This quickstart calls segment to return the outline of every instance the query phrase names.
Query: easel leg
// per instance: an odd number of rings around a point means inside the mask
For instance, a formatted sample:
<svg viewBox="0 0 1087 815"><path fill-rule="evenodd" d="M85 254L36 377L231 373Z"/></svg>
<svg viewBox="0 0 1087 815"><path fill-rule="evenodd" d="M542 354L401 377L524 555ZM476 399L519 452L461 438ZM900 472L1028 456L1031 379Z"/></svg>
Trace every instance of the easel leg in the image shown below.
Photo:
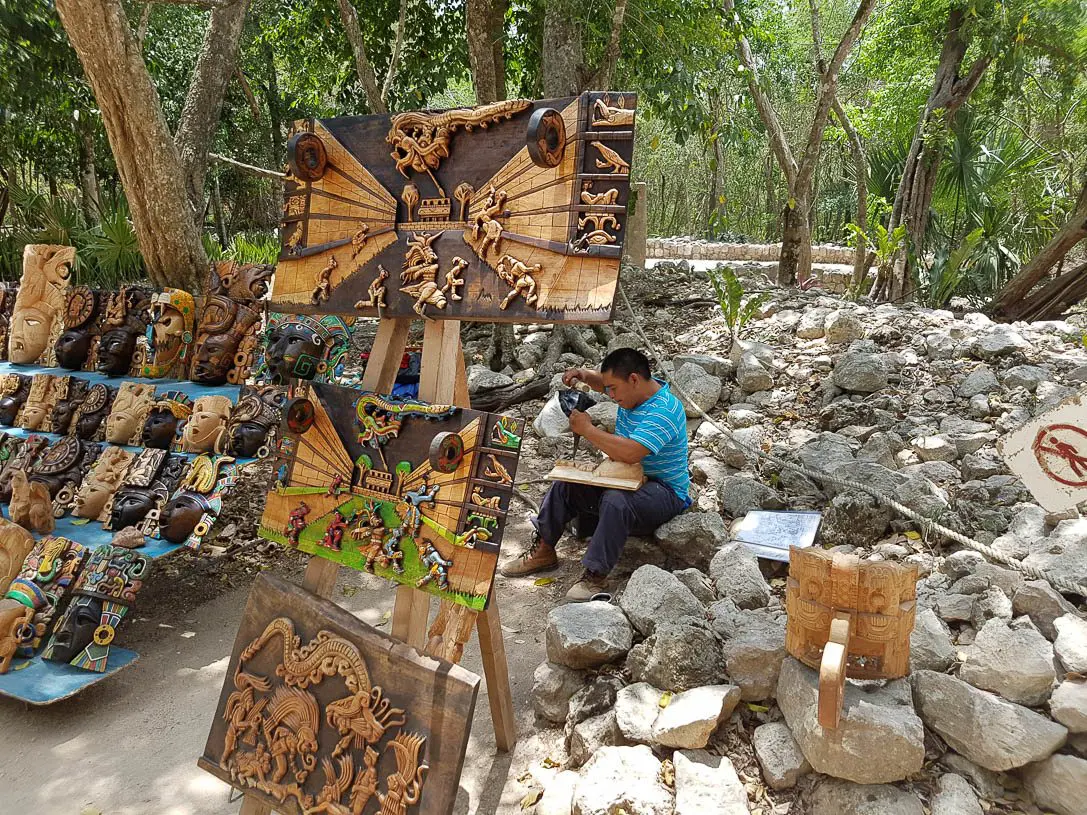
<svg viewBox="0 0 1087 815"><path fill-rule="evenodd" d="M430 600L429 595L411 586L398 586L396 594L391 630L392 636L408 644L422 652L426 643L426 632L430 609Z"/></svg>
<svg viewBox="0 0 1087 815"><path fill-rule="evenodd" d="M516 726L504 644L497 601L493 592L487 610L476 615L476 622L497 748L505 753L512 750L517 740Z"/></svg>
<svg viewBox="0 0 1087 815"><path fill-rule="evenodd" d="M272 809L266 805L254 796L246 793L243 800L239 815L272 815Z"/></svg>

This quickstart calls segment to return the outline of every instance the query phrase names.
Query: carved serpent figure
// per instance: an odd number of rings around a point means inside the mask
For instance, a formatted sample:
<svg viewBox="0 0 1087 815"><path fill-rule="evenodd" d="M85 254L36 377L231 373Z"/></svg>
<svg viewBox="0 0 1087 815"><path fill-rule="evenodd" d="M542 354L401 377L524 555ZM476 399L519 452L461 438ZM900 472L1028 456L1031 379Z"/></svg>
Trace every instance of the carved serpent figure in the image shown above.
<svg viewBox="0 0 1087 815"><path fill-rule="evenodd" d="M283 637L283 652L281 664L276 668L276 674L284 679L287 685L304 689L324 678L339 674L344 677L346 686L354 693L361 692L369 693L371 685L365 662L355 646L325 630L318 632L317 637L305 646L301 646L301 639L295 635L293 621L285 617L279 617L269 623L262 634L243 651L239 660L239 665L250 659L276 635Z"/></svg>

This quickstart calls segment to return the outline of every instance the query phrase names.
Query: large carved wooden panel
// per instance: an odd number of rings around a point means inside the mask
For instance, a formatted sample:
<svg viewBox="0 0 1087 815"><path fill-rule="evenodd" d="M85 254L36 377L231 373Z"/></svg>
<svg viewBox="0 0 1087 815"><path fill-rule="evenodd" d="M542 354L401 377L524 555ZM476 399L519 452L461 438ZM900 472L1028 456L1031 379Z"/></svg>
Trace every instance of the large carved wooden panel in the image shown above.
<svg viewBox="0 0 1087 815"><path fill-rule="evenodd" d="M277 578L261 574L251 591L227 671L227 677L199 766L278 811L295 815L447 815L454 806L480 678L456 665L419 655L413 648L375 630L331 602Z"/></svg>
<svg viewBox="0 0 1087 815"><path fill-rule="evenodd" d="M272 294L273 307L284 312L528 322L605 322L610 320L625 232L636 95L587 92L578 97L547 100L509 100L479 107L295 122L288 148L289 171L282 228L283 243Z"/></svg>
<svg viewBox="0 0 1087 815"><path fill-rule="evenodd" d="M262 536L356 569L365 570L479 610L486 608L516 473L523 423L504 416L418 401L394 401L370 392L328 384L296 382L288 395L274 490L269 493L259 531Z"/></svg>
<svg viewBox="0 0 1087 815"><path fill-rule="evenodd" d="M886 679L904 676L908 673L910 636L915 620L917 567L882 561L862 561L854 556L830 553L820 549L791 547L789 573L786 592L787 622L786 647L790 654L811 667L818 669L831 632L831 624L837 612L849 615L850 623L845 671L847 676L858 679Z"/></svg>

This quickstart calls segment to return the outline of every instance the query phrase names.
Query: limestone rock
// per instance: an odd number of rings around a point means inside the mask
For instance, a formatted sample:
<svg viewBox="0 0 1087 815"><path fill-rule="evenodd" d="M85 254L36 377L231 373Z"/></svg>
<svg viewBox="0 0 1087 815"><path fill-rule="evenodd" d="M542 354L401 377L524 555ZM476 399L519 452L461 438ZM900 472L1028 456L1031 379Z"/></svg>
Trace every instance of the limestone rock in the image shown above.
<svg viewBox="0 0 1087 815"><path fill-rule="evenodd" d="M952 773L960 775L968 779L976 790L985 798L996 799L1004 796L1004 787L1001 781L1001 774L985 768L952 751L948 751L940 758L940 764Z"/></svg>
<svg viewBox="0 0 1087 815"><path fill-rule="evenodd" d="M648 682L656 687L677 692L700 686L721 684L726 678L724 660L719 643L713 633L699 625L682 623L660 625L641 647L644 660L628 660L632 678L635 682Z"/></svg>
<svg viewBox="0 0 1087 815"><path fill-rule="evenodd" d="M926 726L937 732L950 747L972 761L990 770L1003 771L1046 758L1062 746L1067 736L1066 728L1033 711L976 688L955 677L930 671L919 671L910 676L915 704Z"/></svg>
<svg viewBox="0 0 1087 815"><path fill-rule="evenodd" d="M948 629L932 609L926 608L916 612L914 628L910 638L910 671L925 670L946 671L956 659L956 651L950 637L950 633Z"/></svg>
<svg viewBox="0 0 1087 815"><path fill-rule="evenodd" d="M678 354L673 360L677 370L688 363L696 364L711 375L724 378L730 375L733 369L731 361L722 357L712 355L694 354Z"/></svg>
<svg viewBox="0 0 1087 815"><path fill-rule="evenodd" d="M569 750L571 766L578 767L587 762L604 747L627 744L616 724L616 716L612 710L602 714L585 720L573 728L570 740Z"/></svg>
<svg viewBox="0 0 1087 815"><path fill-rule="evenodd" d="M987 365L982 364L973 370L956 388L956 394L962 398L971 399L976 396L992 393L999 390L999 383L995 375Z"/></svg>
<svg viewBox="0 0 1087 815"><path fill-rule="evenodd" d="M1066 679L1059 685L1050 698L1050 710L1054 719L1067 727L1071 733L1087 733L1087 680Z"/></svg>
<svg viewBox="0 0 1087 815"><path fill-rule="evenodd" d="M752 746L767 785L776 790L787 789L795 786L800 777L811 771L811 767L785 722L772 722L758 726L752 733Z"/></svg>
<svg viewBox="0 0 1087 815"><path fill-rule="evenodd" d="M711 605L716 599L710 578L703 572L696 568L689 568L672 572L694 595L703 605Z"/></svg>
<svg viewBox="0 0 1087 815"><path fill-rule="evenodd" d="M640 633L647 636L653 633L659 624L677 622L688 617L701 618L704 614L704 607L685 585L671 573L652 565L646 565L637 569L631 577L619 601L620 607L630 621Z"/></svg>
<svg viewBox="0 0 1087 815"><path fill-rule="evenodd" d="M827 314L824 325L826 343L833 345L848 345L856 340L863 339L865 335L865 329L862 321L852 310L840 309Z"/></svg>
<svg viewBox="0 0 1087 815"><path fill-rule="evenodd" d="M713 755L703 750L681 750L673 754L673 762L675 773L675 815L748 815L748 799L747 794L729 758Z"/></svg>
<svg viewBox="0 0 1087 815"><path fill-rule="evenodd" d="M736 381L743 393L754 393L771 389L774 383L772 368L766 366L752 353L748 352L742 355L736 368Z"/></svg>
<svg viewBox="0 0 1087 815"><path fill-rule="evenodd" d="M614 706L618 692L623 686L623 680L619 677L607 674L600 674L589 684L583 686L572 695L570 699L565 731L569 735L577 725L590 718L606 712Z"/></svg>
<svg viewBox="0 0 1087 815"><path fill-rule="evenodd" d="M728 530L719 513L687 511L679 515L657 528L654 536L660 546L670 555L681 562L703 569L707 567L716 550L728 540Z"/></svg>
<svg viewBox="0 0 1087 815"><path fill-rule="evenodd" d="M626 686L618 691L614 711L617 725L625 738L633 742L649 743L652 737L653 726L660 711L659 703L665 692L643 681Z"/></svg>
<svg viewBox="0 0 1087 815"><path fill-rule="evenodd" d="M808 815L924 815L922 804L917 796L889 784L856 784L830 778L820 781L812 793Z"/></svg>
<svg viewBox="0 0 1087 815"><path fill-rule="evenodd" d="M749 511L759 509L782 509L785 505L778 493L772 488L753 478L745 476L729 476L718 487L719 502L722 513L732 518L742 517Z"/></svg>
<svg viewBox="0 0 1087 815"><path fill-rule="evenodd" d="M696 417L701 415L699 411L708 411L714 407L721 395L723 384L720 378L710 374L703 368L689 361L675 371L674 380L677 387L676 394L683 404L688 417Z"/></svg>
<svg viewBox="0 0 1087 815"><path fill-rule="evenodd" d="M574 770L564 770L556 774L548 783L535 807L533 815L571 815L574 791L581 776Z"/></svg>
<svg viewBox="0 0 1087 815"><path fill-rule="evenodd" d="M983 811L975 793L966 779L959 775L948 773L940 776L936 783L936 791L930 802L930 806L932 815L983 815Z"/></svg>
<svg viewBox="0 0 1087 815"><path fill-rule="evenodd" d="M495 372L482 365L473 365L468 368L467 377L469 392L474 393L485 390L512 385L515 381L509 376L499 372Z"/></svg>
<svg viewBox="0 0 1087 815"><path fill-rule="evenodd" d="M1082 815L1087 791L1087 760L1069 755L1055 755L1027 769L1024 773L1025 786L1039 806L1058 815Z"/></svg>
<svg viewBox="0 0 1087 815"><path fill-rule="evenodd" d="M727 672L732 682L740 687L743 701L762 701L772 698L776 690L782 663L787 654L785 646L785 620L772 618L763 608L750 611L737 611L739 621L734 634L725 639L723 647ZM721 629L715 625L715 629L720 633Z"/></svg>
<svg viewBox="0 0 1087 815"><path fill-rule="evenodd" d="M746 609L764 607L768 604L771 593L770 587L759 568L757 558L743 543L734 542L724 545L711 560L709 571L719 597L732 600L738 607Z"/></svg>
<svg viewBox="0 0 1087 815"><path fill-rule="evenodd" d="M1075 614L1066 614L1054 620L1054 626L1057 632L1057 636L1054 643L1054 651L1067 671L1081 673L1087 673L1087 621Z"/></svg>
<svg viewBox="0 0 1087 815"><path fill-rule="evenodd" d="M797 337L803 339L818 339L825 336L825 321L831 310L817 307L808 309L803 313L796 330Z"/></svg>
<svg viewBox="0 0 1087 815"><path fill-rule="evenodd" d="M532 704L537 715L550 722L558 723L565 722L569 712L570 698L583 687L584 673L546 661L536 667L532 692Z"/></svg>
<svg viewBox="0 0 1087 815"><path fill-rule="evenodd" d="M978 633L973 644L964 650L965 659L959 671L960 678L976 687L996 692L1009 701L1030 706L1039 706L1049 698L1055 678L1053 647L1030 622L1028 618L1021 618L1028 624L1011 627L1001 619L990 619Z"/></svg>
<svg viewBox="0 0 1087 815"><path fill-rule="evenodd" d="M585 603L560 605L549 612L546 633L546 645L548 661L576 669L595 667L620 659L630 650L633 640L633 631L627 618L619 608L607 602L596 601Z"/></svg>
<svg viewBox="0 0 1087 815"><path fill-rule="evenodd" d="M733 685L717 685L693 688L675 695L667 706L660 710L652 727L651 739L654 744L668 747L689 749L702 748L724 720L730 716L740 700L740 689Z"/></svg>
<svg viewBox="0 0 1087 815"><path fill-rule="evenodd" d="M1027 615L1049 641L1056 640L1057 632L1054 621L1065 614L1075 613L1075 608L1045 580L1026 581L1013 595L1013 615Z"/></svg>
<svg viewBox="0 0 1087 815"><path fill-rule="evenodd" d="M674 815L674 800L672 792L662 784L659 778L661 763L646 745L633 746L605 746L596 751L582 769L581 780L575 789L573 815L613 815L622 810L634 815Z"/></svg>
<svg viewBox="0 0 1087 815"><path fill-rule="evenodd" d="M1041 383L1051 380L1051 374L1046 369L1031 365L1020 365L1012 368L1005 372L1003 379L1004 386L1008 388L1021 387L1031 392L1035 391Z"/></svg>
<svg viewBox="0 0 1087 815"><path fill-rule="evenodd" d="M590 418L593 422L609 432L614 432L616 426L618 411L618 405L610 401L601 401L586 411Z"/></svg>
<svg viewBox="0 0 1087 815"><path fill-rule="evenodd" d="M1005 325L994 325L986 331L978 335L970 345L971 352L976 356L985 360L989 360L1008 355L1030 348L1031 344L1027 341L1015 330Z"/></svg>
<svg viewBox="0 0 1087 815"><path fill-rule="evenodd" d="M920 770L924 761L924 733L921 721L914 712L908 682L896 679L883 687L847 683L841 719L833 738L828 738L817 720L818 673L789 656L782 665L777 691L777 699L783 715L806 758L816 771L864 784L876 784L900 780Z"/></svg>
<svg viewBox="0 0 1087 815"><path fill-rule="evenodd" d="M833 381L836 386L851 393L873 393L885 387L888 382L888 373L883 361L878 355L855 352L847 352L836 362L833 374Z"/></svg>

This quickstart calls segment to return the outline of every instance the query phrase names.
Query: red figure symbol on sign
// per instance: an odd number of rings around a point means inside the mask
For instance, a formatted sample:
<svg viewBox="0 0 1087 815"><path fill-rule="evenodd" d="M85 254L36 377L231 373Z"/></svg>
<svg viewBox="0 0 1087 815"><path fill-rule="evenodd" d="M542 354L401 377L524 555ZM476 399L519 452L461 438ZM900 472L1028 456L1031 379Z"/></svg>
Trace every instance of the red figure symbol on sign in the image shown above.
<svg viewBox="0 0 1087 815"><path fill-rule="evenodd" d="M1033 444L1033 450L1040 466L1049 477L1063 485L1080 488L1087 487L1087 431L1073 425L1065 424L1056 424L1044 428L1039 431Z"/></svg>

